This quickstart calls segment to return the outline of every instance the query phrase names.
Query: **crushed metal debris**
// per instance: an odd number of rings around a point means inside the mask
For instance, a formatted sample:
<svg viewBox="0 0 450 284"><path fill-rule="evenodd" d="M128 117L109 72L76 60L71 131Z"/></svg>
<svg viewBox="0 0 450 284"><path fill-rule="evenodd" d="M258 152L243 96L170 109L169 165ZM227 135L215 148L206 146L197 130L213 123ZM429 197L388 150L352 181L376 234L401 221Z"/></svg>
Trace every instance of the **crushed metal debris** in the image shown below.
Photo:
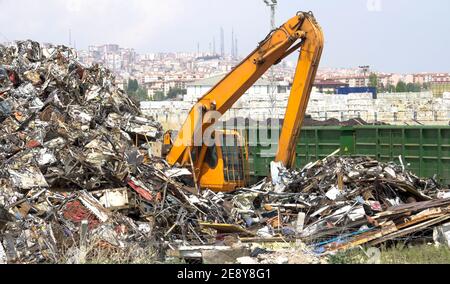
<svg viewBox="0 0 450 284"><path fill-rule="evenodd" d="M450 194L433 179L420 179L407 170L401 156L398 163L382 163L368 157L338 157L339 150L325 159L308 165L299 171L284 169L280 164L272 163L270 178L252 187L225 194L206 190L201 192L183 183L189 170L170 168L165 161L151 155L152 143L162 138L162 127L151 118L143 116L133 102L115 84L112 72L97 65L86 67L78 62L74 51L64 46L44 46L32 41L23 41L11 47L0 47L0 263L82 263L91 261L99 250L110 253L127 252L127 261L132 262L150 251L154 251L156 261L162 261L171 256L214 262L247 263L321 263L319 256L362 245L375 245L429 231L436 241L449 244L448 224L450 217ZM299 249L272 249L254 248L254 244L285 243L294 242Z"/></svg>

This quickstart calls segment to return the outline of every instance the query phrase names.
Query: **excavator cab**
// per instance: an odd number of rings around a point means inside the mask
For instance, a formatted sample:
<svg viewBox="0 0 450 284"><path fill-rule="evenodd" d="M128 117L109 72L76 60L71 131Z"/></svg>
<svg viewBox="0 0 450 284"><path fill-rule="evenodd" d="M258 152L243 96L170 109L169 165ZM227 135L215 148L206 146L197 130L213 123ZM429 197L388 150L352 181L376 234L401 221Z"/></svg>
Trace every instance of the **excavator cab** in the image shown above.
<svg viewBox="0 0 450 284"><path fill-rule="evenodd" d="M232 131L215 131L215 145L210 147L204 144L197 147L189 146L195 144L197 130L202 130L203 136L212 124L210 120L198 119L198 114L206 114L212 110L219 116L213 116L218 119L226 113L245 94L247 90L261 78L267 70L295 52L299 50L299 56L279 140L277 153L274 160L291 169L295 166L296 148L297 142L320 61L324 44L323 33L313 14L309 12L299 12L277 29L270 32L257 48L236 66L219 82L200 99L190 112L166 158L168 164L173 165L190 166L192 171L195 184L203 189L228 192L240 187L244 187L248 179L247 152L245 144L242 144L242 136ZM225 143L228 139L238 143Z"/></svg>
<svg viewBox="0 0 450 284"><path fill-rule="evenodd" d="M248 149L245 138L238 131L228 130L216 130L213 134L214 145L210 146L202 146L192 148L191 155L193 161L197 161L202 151L203 147L207 147L203 162L195 176L200 176L199 184L201 188L207 188L214 191L229 192L234 191L235 189L244 187L248 185L249 178ZM173 140L174 132L170 131L165 133L164 140L164 148L170 151Z"/></svg>
<svg viewBox="0 0 450 284"><path fill-rule="evenodd" d="M168 131L166 131L163 137L163 142L161 152L162 156L165 157L167 156L171 149L173 144L174 139L175 140L177 133L176 131L170 130Z"/></svg>
<svg viewBox="0 0 450 284"><path fill-rule="evenodd" d="M201 171L199 183L201 188L208 188L214 191L218 191L229 192L246 186L248 182L248 155L247 146L244 137L240 135L237 131L223 130L217 130L214 134L214 145L208 148L205 155L204 162L201 167Z"/></svg>

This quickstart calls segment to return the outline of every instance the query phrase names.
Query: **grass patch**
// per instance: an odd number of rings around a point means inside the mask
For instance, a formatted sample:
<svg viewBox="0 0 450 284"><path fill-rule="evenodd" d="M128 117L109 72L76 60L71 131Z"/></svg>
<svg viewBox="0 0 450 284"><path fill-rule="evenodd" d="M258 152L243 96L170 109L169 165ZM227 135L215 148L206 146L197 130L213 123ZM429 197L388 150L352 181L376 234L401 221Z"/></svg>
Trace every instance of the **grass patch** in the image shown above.
<svg viewBox="0 0 450 284"><path fill-rule="evenodd" d="M387 264L450 264L450 250L448 247L444 246L437 247L433 245L428 245L424 244L410 247L399 245L389 248L380 248L380 257L378 262L376 250L369 250L358 248L343 252L340 252L335 255L329 257L329 263L334 264L372 264L376 263Z"/></svg>

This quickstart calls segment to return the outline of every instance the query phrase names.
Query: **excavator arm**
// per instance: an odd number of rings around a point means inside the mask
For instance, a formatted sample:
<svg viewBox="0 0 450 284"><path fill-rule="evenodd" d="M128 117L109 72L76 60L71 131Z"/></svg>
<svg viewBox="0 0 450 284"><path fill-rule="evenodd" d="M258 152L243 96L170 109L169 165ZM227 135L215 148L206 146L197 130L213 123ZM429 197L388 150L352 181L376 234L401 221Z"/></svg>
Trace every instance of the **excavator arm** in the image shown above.
<svg viewBox="0 0 450 284"><path fill-rule="evenodd" d="M300 49L300 55L282 129L276 161L280 161L287 167L293 166L295 161L295 146L306 110L313 84L320 60L324 42L322 30L311 13L300 12L279 28L273 31L260 43L256 49L198 101L197 105L192 109L186 121L179 132L178 136L171 150L166 158L169 164L174 165L178 163L183 165L194 164L194 168L198 170L203 164L207 147L203 145L200 152L193 158L192 151L195 145L194 137L198 131L202 135L207 128L211 126L213 122L203 119L204 115L210 111L215 111L222 115L231 108L242 95L272 66L276 64L294 52Z"/></svg>
<svg viewBox="0 0 450 284"><path fill-rule="evenodd" d="M290 168L295 167L296 150L297 140L299 136L301 127L303 123L314 82L318 69L323 49L324 41L323 33L320 27L316 22L312 15L307 14L306 19L301 26L301 31L305 33L304 39L301 43L301 48L295 75L287 107L284 121L279 142L278 150L275 161L282 162L285 167Z"/></svg>

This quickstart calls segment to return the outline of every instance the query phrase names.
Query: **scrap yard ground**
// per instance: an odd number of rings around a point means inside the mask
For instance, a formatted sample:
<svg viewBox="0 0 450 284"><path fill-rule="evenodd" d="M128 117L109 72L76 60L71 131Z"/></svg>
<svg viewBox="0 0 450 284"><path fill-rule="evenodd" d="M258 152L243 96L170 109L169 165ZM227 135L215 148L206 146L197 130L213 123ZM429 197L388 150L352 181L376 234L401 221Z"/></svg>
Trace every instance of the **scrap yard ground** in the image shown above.
<svg viewBox="0 0 450 284"><path fill-rule="evenodd" d="M278 163L267 163L269 178L261 179L255 184L228 193L200 190L185 180L191 177L190 169L170 167L165 160L155 155L152 150L163 137L163 127L154 118L146 116L115 82L112 72L98 65L87 67L80 63L73 50L63 46L44 46L32 41L23 41L9 47L0 47L0 263L193 263L276 264L299 263L305 264L348 263L450 263L450 191L446 182L438 176L420 176L401 155L390 161L382 161L373 156L347 155L341 145L295 169L287 169ZM440 143L421 147L439 147L439 153L447 152L449 146L443 134ZM437 158L442 166L447 160ZM425 155L420 161L431 159Z"/></svg>

